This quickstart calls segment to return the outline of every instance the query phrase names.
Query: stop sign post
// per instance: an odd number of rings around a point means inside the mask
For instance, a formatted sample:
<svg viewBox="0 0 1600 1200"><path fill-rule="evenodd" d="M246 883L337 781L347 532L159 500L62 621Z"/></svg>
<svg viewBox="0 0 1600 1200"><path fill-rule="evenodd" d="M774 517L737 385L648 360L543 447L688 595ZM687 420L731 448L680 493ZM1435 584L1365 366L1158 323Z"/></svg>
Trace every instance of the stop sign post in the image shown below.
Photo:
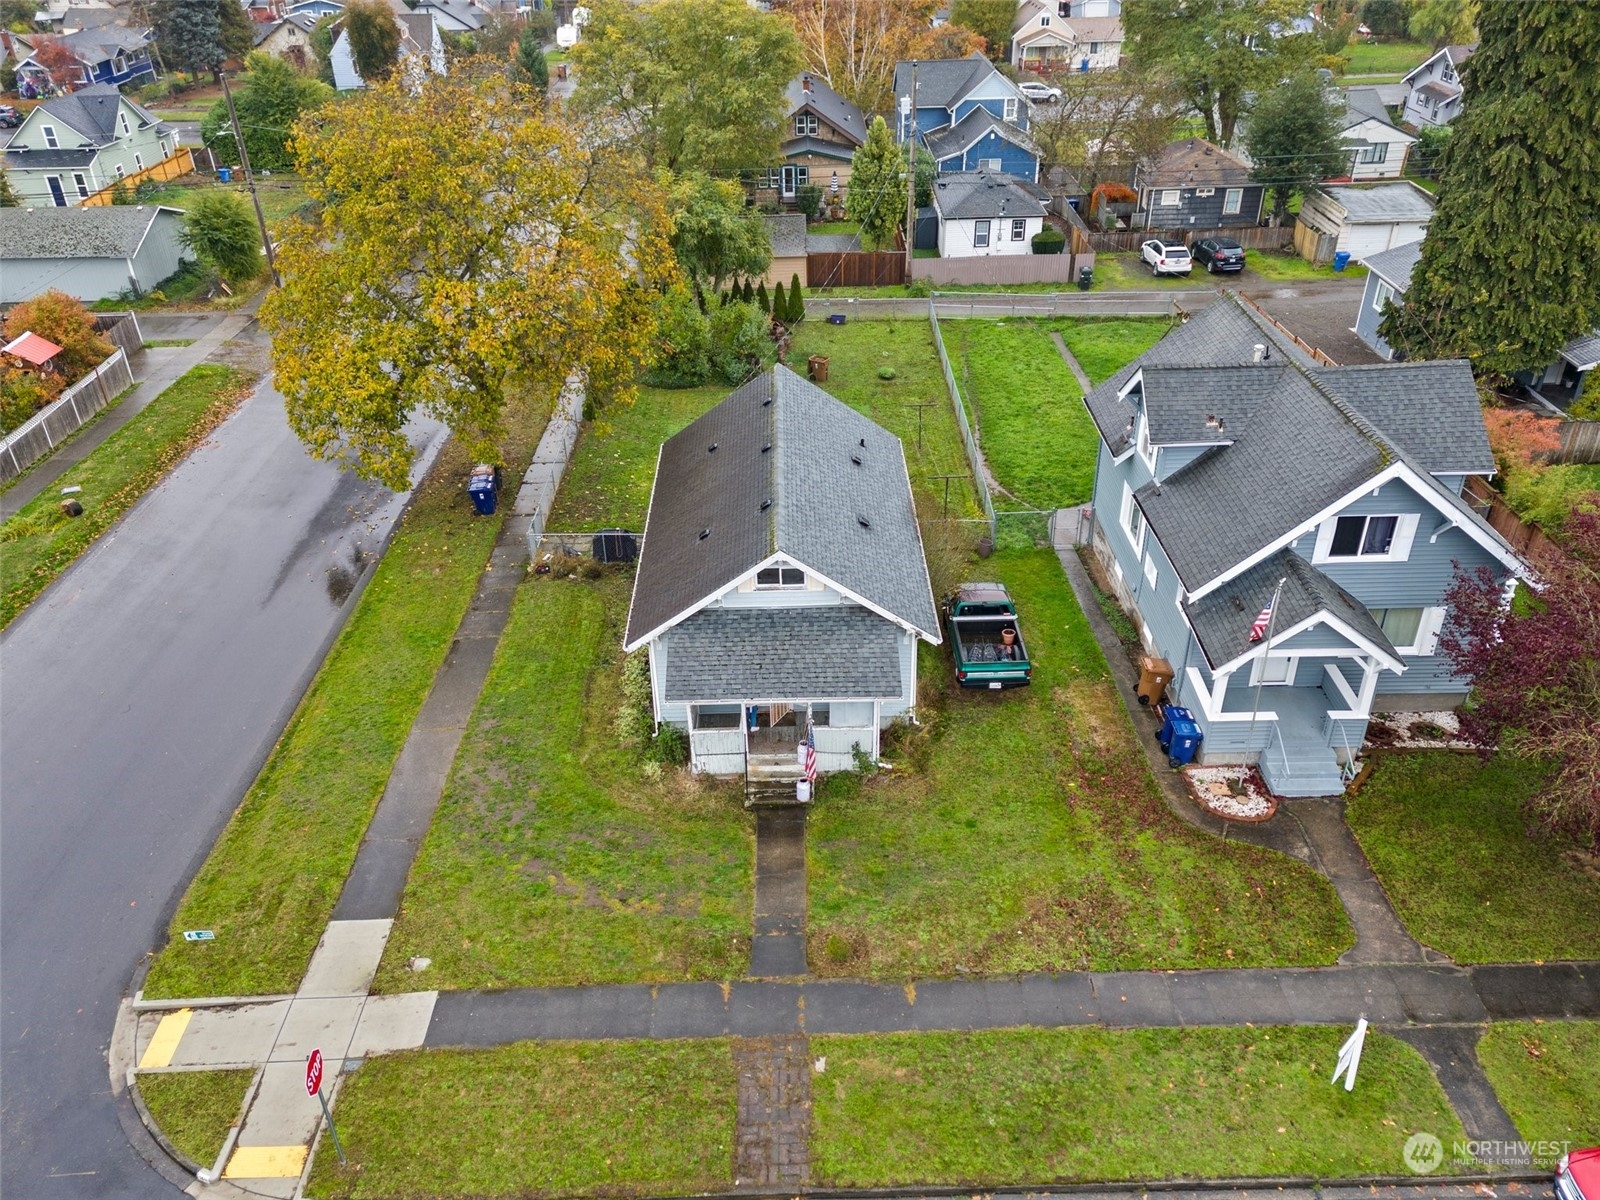
<svg viewBox="0 0 1600 1200"><path fill-rule="evenodd" d="M338 1137L331 1113L321 1089L324 1072L323 1056L320 1048L314 1048L307 1061L305 1080L305 1084L308 1095L316 1097L320 1104L339 1160L342 1165L347 1161Z"/></svg>

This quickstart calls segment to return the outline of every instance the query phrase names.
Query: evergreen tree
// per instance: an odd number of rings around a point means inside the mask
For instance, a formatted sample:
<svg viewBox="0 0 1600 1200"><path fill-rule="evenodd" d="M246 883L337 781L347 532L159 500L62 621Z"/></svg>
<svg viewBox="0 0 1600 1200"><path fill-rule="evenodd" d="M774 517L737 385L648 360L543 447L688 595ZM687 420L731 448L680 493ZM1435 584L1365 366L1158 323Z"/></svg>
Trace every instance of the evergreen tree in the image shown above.
<svg viewBox="0 0 1600 1200"><path fill-rule="evenodd" d="M797 324L804 319L805 313L804 298L797 272L791 275L789 298L789 310L787 323L791 325Z"/></svg>
<svg viewBox="0 0 1600 1200"><path fill-rule="evenodd" d="M756 302L762 311L769 314L773 313L768 293L763 279L758 288L756 294Z"/></svg>
<svg viewBox="0 0 1600 1200"><path fill-rule="evenodd" d="M1600 327L1600 159L1596 131L1600 127L1600 4L1573 5L1557 0L1489 0L1479 12L1480 47L1463 66L1464 105L1443 158L1438 202L1403 306L1391 307L1380 328L1381 337L1410 359L1467 356L1477 373L1500 378L1548 364L1567 340Z"/></svg>
<svg viewBox="0 0 1600 1200"><path fill-rule="evenodd" d="M260 272L264 261L258 225L249 205L236 193L223 189L204 191L185 213L181 241L202 262L232 284L255 277Z"/></svg>
<svg viewBox="0 0 1600 1200"><path fill-rule="evenodd" d="M788 320L788 301L784 285L780 280L776 285L772 300L772 316L776 321L787 324Z"/></svg>
<svg viewBox="0 0 1600 1200"><path fill-rule="evenodd" d="M540 35L532 26L524 29L517 43L516 58L518 69L526 79L542 93L547 91L549 80L548 64L542 47Z"/></svg>
<svg viewBox="0 0 1600 1200"><path fill-rule="evenodd" d="M219 13L219 43L228 58L242 60L251 50L254 43L255 25L239 0L216 0Z"/></svg>
<svg viewBox="0 0 1600 1200"><path fill-rule="evenodd" d="M750 304L754 303L755 299L755 293L751 281L747 278L744 282L741 296L740 298L743 303Z"/></svg>
<svg viewBox="0 0 1600 1200"><path fill-rule="evenodd" d="M321 82L297 73L287 62L256 50L246 60L250 73L248 82L235 93L235 105L253 170L292 171L296 163L288 144L296 122L303 113L315 109L333 98L334 90ZM212 148L219 162L232 166L240 162L225 100L218 100L201 124L202 143Z"/></svg>
<svg viewBox="0 0 1600 1200"><path fill-rule="evenodd" d="M1348 154L1340 136L1340 120L1319 79L1312 73L1297 75L1263 96L1257 103L1243 138L1253 163L1252 177L1272 189L1275 224L1286 224L1290 199L1313 188L1323 179L1343 172Z"/></svg>
<svg viewBox="0 0 1600 1200"><path fill-rule="evenodd" d="M854 152L847 204L849 215L859 223L864 249L880 249L892 246L895 234L903 220L907 202L905 159L881 116L873 119L865 143Z"/></svg>
<svg viewBox="0 0 1600 1200"><path fill-rule="evenodd" d="M182 0L151 0L148 11L163 60L168 66L186 70L192 75L217 70L223 58L221 10L217 4Z"/></svg>

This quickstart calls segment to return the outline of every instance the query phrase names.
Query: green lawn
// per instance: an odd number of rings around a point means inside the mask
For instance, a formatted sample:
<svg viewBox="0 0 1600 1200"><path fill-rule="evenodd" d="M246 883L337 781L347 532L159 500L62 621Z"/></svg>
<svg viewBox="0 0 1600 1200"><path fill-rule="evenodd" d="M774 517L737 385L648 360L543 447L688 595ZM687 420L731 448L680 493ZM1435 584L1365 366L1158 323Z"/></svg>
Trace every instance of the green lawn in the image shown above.
<svg viewBox="0 0 1600 1200"><path fill-rule="evenodd" d="M126 511L227 417L254 382L249 373L218 365L196 366L153 400L143 411L0 527L0 628L9 623ZM60 511L61 487L81 487L74 497L83 505L83 515L72 519Z"/></svg>
<svg viewBox="0 0 1600 1200"><path fill-rule="evenodd" d="M810 318L795 331L789 360L802 374L809 356L820 354L830 357L829 379L822 387L902 439L919 512L924 519L942 514L946 484L937 476L960 475L950 484L950 517L976 518L982 511L926 318L893 321L858 321L838 327ZM894 378L886 381L878 376L882 368L894 370ZM921 441L919 448L919 404Z"/></svg>
<svg viewBox="0 0 1600 1200"><path fill-rule="evenodd" d="M219 1155L229 1130L238 1118L244 1097L254 1073L249 1069L163 1073L142 1073L137 1078L139 1093L157 1126L175 1147L199 1166L210 1168Z"/></svg>
<svg viewBox="0 0 1600 1200"><path fill-rule="evenodd" d="M951 320L940 323L948 351L988 464L998 483L1020 502L1039 509L1062 508L1089 500L1099 439L1082 401L1082 392L1042 322L1022 319L1006 321Z"/></svg>
<svg viewBox="0 0 1600 1200"><path fill-rule="evenodd" d="M494 1197L646 1196L731 1190L737 1078L727 1040L654 1042L523 1043L485 1051L415 1051L372 1059L342 1085L336 1118L350 1166L342 1169L324 1137L306 1193L317 1198Z"/></svg>
<svg viewBox="0 0 1600 1200"><path fill-rule="evenodd" d="M737 788L697 783L678 771L647 773L637 748L620 746L615 717L622 704L620 646L631 587L631 572L589 580L535 575L523 586L438 811L415 864L380 971L378 990L403 991L418 987L480 987L738 977L748 966L753 856L752 825ZM404 969L413 955L433 959L422 977Z"/></svg>
<svg viewBox="0 0 1600 1200"><path fill-rule="evenodd" d="M1006 583L1019 604L1035 668L1032 687L1000 694L957 692L944 648L922 647L920 729L888 740L887 755L897 769L863 780L849 774L825 779L809 821L810 963L813 973L894 979L967 970L982 973L1330 963L1354 942L1351 928L1327 880L1286 856L1201 834L1169 811L1151 779L1101 654L1051 552L999 552L971 570Z"/></svg>
<svg viewBox="0 0 1600 1200"><path fill-rule="evenodd" d="M448 444L401 519L388 551L270 757L177 907L166 946L156 955L144 986L151 996L191 996L293 992L340 894L368 821L477 585L508 505L495 520L478 519L460 491L468 462L454 442ZM547 408L518 422L507 443L507 462L526 462L544 424ZM184 942L182 929L213 928L216 941Z"/></svg>
<svg viewBox="0 0 1600 1200"><path fill-rule="evenodd" d="M1097 318L1069 319L1063 318L1044 323L1044 327L1059 333L1093 384L1099 385L1152 346L1172 328L1173 322L1166 318Z"/></svg>
<svg viewBox="0 0 1600 1200"><path fill-rule="evenodd" d="M1346 75L1404 75L1435 53L1433 47L1426 43L1405 41L1368 43L1355 40L1340 53L1349 60Z"/></svg>
<svg viewBox="0 0 1600 1200"><path fill-rule="evenodd" d="M1477 757L1439 752L1381 755L1372 776L1348 805L1348 821L1402 921L1417 939L1462 963L1600 958L1600 880L1584 872L1558 838L1529 836L1521 808L1540 772L1503 754L1486 763Z"/></svg>
<svg viewBox="0 0 1600 1200"><path fill-rule="evenodd" d="M264 216L270 227L287 217L309 200L303 183L296 175L274 174L256 179L257 192ZM202 191L220 187L232 191L248 203L251 195L242 182L223 185L201 176L190 175L158 187L151 196L141 199L140 203L168 205L186 209Z"/></svg>
<svg viewBox="0 0 1600 1200"><path fill-rule="evenodd" d="M1369 1035L1354 1092L1328 1084L1346 1029L1306 1027L1113 1031L1098 1028L811 1038L811 1054L826 1059L825 1073L813 1076L813 1178L825 1186L971 1185L1269 1175L1402 1175L1404 1142L1415 1131L1431 1132L1447 1144L1465 1135L1425 1060L1405 1043L1380 1034Z"/></svg>
<svg viewBox="0 0 1600 1200"><path fill-rule="evenodd" d="M814 223L808 226L807 232L812 234L827 235L854 235L860 232L859 222L852 220L841 221L822 221Z"/></svg>
<svg viewBox="0 0 1600 1200"><path fill-rule="evenodd" d="M1526 1140L1567 1141L1574 1147L1600 1145L1600 1074L1595 1068L1600 1062L1600 1021L1554 1022L1502 1022L1490 1026L1478 1044L1478 1057L1502 1103Z"/></svg>
<svg viewBox="0 0 1600 1200"><path fill-rule="evenodd" d="M1349 263L1343 272L1335 272L1331 264L1315 265L1294 253L1257 250L1247 250L1247 270L1274 282L1301 282L1313 280L1324 280L1365 278L1366 268L1358 263Z"/></svg>

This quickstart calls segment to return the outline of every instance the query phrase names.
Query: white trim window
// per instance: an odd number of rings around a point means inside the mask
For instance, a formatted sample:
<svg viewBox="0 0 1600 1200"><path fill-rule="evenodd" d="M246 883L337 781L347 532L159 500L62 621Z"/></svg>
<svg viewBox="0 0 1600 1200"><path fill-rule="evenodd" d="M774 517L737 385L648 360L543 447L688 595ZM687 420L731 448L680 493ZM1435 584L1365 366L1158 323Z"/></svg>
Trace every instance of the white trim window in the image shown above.
<svg viewBox="0 0 1600 1200"><path fill-rule="evenodd" d="M1372 304L1372 309L1380 314L1385 312L1392 300L1394 293L1393 287L1379 278L1376 282Z"/></svg>
<svg viewBox="0 0 1600 1200"><path fill-rule="evenodd" d="M1165 189L1158 192L1158 205L1165 207L1174 207L1179 205L1181 201L1181 189Z"/></svg>
<svg viewBox="0 0 1600 1200"><path fill-rule="evenodd" d="M978 161L978 169L987 171L1000 172L1002 169L1002 160L999 158L980 158Z"/></svg>
<svg viewBox="0 0 1600 1200"><path fill-rule="evenodd" d="M132 131L127 118L126 112L119 111L118 115L120 132L125 137L131 137ZM121 69L120 67L117 72L120 73Z"/></svg>
<svg viewBox="0 0 1600 1200"><path fill-rule="evenodd" d="M136 172L141 172L144 170L144 166L141 153L135 152L134 157Z"/></svg>
<svg viewBox="0 0 1600 1200"><path fill-rule="evenodd" d="M1239 215L1242 210L1242 204L1243 188L1228 188L1225 192L1223 211L1224 215Z"/></svg>
<svg viewBox="0 0 1600 1200"><path fill-rule="evenodd" d="M973 244L975 248L987 248L990 244L991 221L987 220L976 220L974 223Z"/></svg>
<svg viewBox="0 0 1600 1200"><path fill-rule="evenodd" d="M1021 241L1026 239L1026 219L1022 218L1013 218L1011 224L1011 241Z"/></svg>
<svg viewBox="0 0 1600 1200"><path fill-rule="evenodd" d="M802 113L797 115L794 120L795 132L798 137L817 136L819 129L819 123L816 114Z"/></svg>
<svg viewBox="0 0 1600 1200"><path fill-rule="evenodd" d="M1003 99L1003 119L1008 122L1016 122L1019 112L1019 102L1017 98L1013 97L1007 97Z"/></svg>
<svg viewBox="0 0 1600 1200"><path fill-rule="evenodd" d="M1121 520L1121 526L1137 554L1142 552L1147 525L1144 516L1135 499L1131 486L1124 481Z"/></svg>
<svg viewBox="0 0 1600 1200"><path fill-rule="evenodd" d="M115 172L118 179L120 180L125 177L125 169L123 164L119 162L120 163L115 164Z"/></svg>
<svg viewBox="0 0 1600 1200"><path fill-rule="evenodd" d="M1141 415L1139 419L1139 429L1136 446L1140 458L1149 470L1152 476L1156 474L1157 458L1156 448L1150 438L1148 417Z"/></svg>
<svg viewBox="0 0 1600 1200"><path fill-rule="evenodd" d="M756 575L755 586L757 590L786 590L805 589L807 582L804 570L798 567L782 565L776 565L759 570Z"/></svg>
<svg viewBox="0 0 1600 1200"><path fill-rule="evenodd" d="M87 198L90 194L86 178L83 173L74 172L72 176L75 189L79 198Z"/></svg>
<svg viewBox="0 0 1600 1200"><path fill-rule="evenodd" d="M1151 590L1156 588L1158 575L1156 562L1152 553L1144 558L1144 576Z"/></svg>
<svg viewBox="0 0 1600 1200"><path fill-rule="evenodd" d="M46 148L55 149L59 149L59 141L57 131L53 125L45 124L41 124L41 134L45 142Z"/></svg>
<svg viewBox="0 0 1600 1200"><path fill-rule="evenodd" d="M1368 609L1371 615L1399 653L1412 656L1428 656L1435 653L1439 634L1442 628L1447 610L1442 607L1393 607Z"/></svg>
<svg viewBox="0 0 1600 1200"><path fill-rule="evenodd" d="M1356 160L1358 164L1382 164L1387 160L1388 143L1381 142L1361 145L1359 146Z"/></svg>
<svg viewBox="0 0 1600 1200"><path fill-rule="evenodd" d="M1407 560L1419 521L1419 514L1371 514L1339 516L1323 523L1319 530L1317 543L1313 555L1313 563L1338 562L1378 562Z"/></svg>

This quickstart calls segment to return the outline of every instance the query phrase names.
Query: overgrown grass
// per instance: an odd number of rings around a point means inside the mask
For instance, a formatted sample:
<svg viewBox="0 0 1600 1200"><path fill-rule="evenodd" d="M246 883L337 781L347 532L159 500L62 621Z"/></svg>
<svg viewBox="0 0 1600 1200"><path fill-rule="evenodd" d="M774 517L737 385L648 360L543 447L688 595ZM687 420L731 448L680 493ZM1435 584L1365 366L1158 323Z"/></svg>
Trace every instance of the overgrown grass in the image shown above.
<svg viewBox="0 0 1600 1200"><path fill-rule="evenodd" d="M289 216L309 200L303 181L297 175L274 174L256 179L256 194L260 201L263 214L270 227ZM141 199L139 203L168 205L186 210L204 191L217 188L231 191L250 204L250 193L242 182L225 184L197 175L188 175L158 187Z"/></svg>
<svg viewBox="0 0 1600 1200"><path fill-rule="evenodd" d="M1600 958L1600 881L1582 869L1570 844L1549 836L1531 837L1521 807L1543 778L1539 769L1502 754L1489 761L1445 752L1416 752L1381 756L1372 775L1347 807L1348 822L1401 919L1415 938L1461 963Z"/></svg>
<svg viewBox="0 0 1600 1200"><path fill-rule="evenodd" d="M1272 852L1216 839L1187 825L1167 808L1148 772L1097 645L1052 552L998 553L974 569L1007 584L1019 606L1035 669L1031 688L1002 693L956 691L946 650L922 647L920 729L890 737L887 755L897 769L865 779L849 775L826 778L810 817L810 964L814 973L900 979L909 976L1075 969L1119 969L1331 963L1354 939L1330 884L1304 865Z"/></svg>
<svg viewBox="0 0 1600 1200"><path fill-rule="evenodd" d="M999 484L1020 502L1042 509L1062 508L1088 501L1092 491L1098 437L1082 401L1082 391L1042 323L1022 319L997 322L967 320L942 322L946 346L976 426L987 463Z"/></svg>
<svg viewBox="0 0 1600 1200"><path fill-rule="evenodd" d="M901 438L920 516L926 519L944 512L945 476L951 476L949 516L974 519L982 512L926 317L896 321L857 321L840 327L809 318L795 331L789 359L802 374L809 356L821 354L830 358L829 377L823 389ZM895 372L891 380L882 379L879 373L884 367Z"/></svg>
<svg viewBox="0 0 1600 1200"><path fill-rule="evenodd" d="M245 371L217 365L196 366L159 395L133 419L47 489L0 526L0 627L8 624L96 540L233 410L254 381ZM77 519L66 516L59 508L64 487L81 487L73 496L85 509Z"/></svg>
<svg viewBox="0 0 1600 1200"><path fill-rule="evenodd" d="M1429 43L1405 41L1367 43L1355 40L1340 53L1349 60L1346 75L1404 75L1430 57L1435 51Z"/></svg>
<svg viewBox="0 0 1600 1200"><path fill-rule="evenodd" d="M1363 279L1367 272L1363 265L1353 262L1348 263L1344 271L1337 273L1330 264L1316 265L1295 254L1275 251L1248 250L1246 260L1247 271L1276 282L1300 282L1316 280Z"/></svg>
<svg viewBox="0 0 1600 1200"><path fill-rule="evenodd" d="M156 1124L175 1147L199 1166L209 1168L217 1158L230 1128L239 1117L244 1095L254 1074L251 1070L216 1070L205 1071L139 1074L137 1081L140 1095Z"/></svg>
<svg viewBox="0 0 1600 1200"><path fill-rule="evenodd" d="M1059 318L1043 323L1043 327L1059 333L1094 385L1102 383L1153 345L1172 328L1173 322L1166 318Z"/></svg>
<svg viewBox="0 0 1600 1200"><path fill-rule="evenodd" d="M637 747L621 746L616 717L622 703L620 648L632 574L604 574L592 580L536 575L523 586L437 813L416 861L379 974L378 990L401 991L418 987L472 987L737 977L748 964L753 856L751 825L738 790L698 783L675 771L648 778ZM412 955L433 959L421 977L405 970Z"/></svg>
<svg viewBox="0 0 1600 1200"><path fill-rule="evenodd" d="M153 960L144 988L151 996L188 996L293 992L296 988L341 890L368 821L471 598L505 514L494 520L479 519L464 501L459 483L470 463L453 442L447 445L400 520L389 549L264 767L185 894L169 928L169 941ZM505 447L511 464L526 461L548 415L548 406L518 421ZM182 929L214 928L217 940L192 944L181 939Z"/></svg>
<svg viewBox="0 0 1600 1200"><path fill-rule="evenodd" d="M860 232L859 222L852 220L828 221L812 223L806 231L811 234L826 235L854 235Z"/></svg>
<svg viewBox="0 0 1600 1200"><path fill-rule="evenodd" d="M1355 1092L1327 1084L1346 1030L1311 1027L1128 1030L1072 1029L811 1038L811 1054L827 1060L824 1074L813 1076L813 1177L826 1186L971 1185L1269 1175L1401 1174L1403 1146L1411 1132L1426 1130L1448 1143L1465 1135L1425 1060L1405 1043L1380 1034L1369 1035Z"/></svg>
<svg viewBox="0 0 1600 1200"><path fill-rule="evenodd" d="M1526 1140L1564 1141L1575 1147L1600 1145L1600 1074L1595 1068L1600 1062L1600 1021L1556 1022L1511 1022L1491 1024L1478 1044L1478 1057L1504 1107Z"/></svg>
<svg viewBox="0 0 1600 1200"><path fill-rule="evenodd" d="M737 1078L727 1040L657 1042L523 1043L485 1051L414 1051L371 1059L342 1087L337 1120L350 1165L342 1169L325 1139L310 1180L308 1195L339 1198L624 1196L724 1192L731 1189Z"/></svg>

